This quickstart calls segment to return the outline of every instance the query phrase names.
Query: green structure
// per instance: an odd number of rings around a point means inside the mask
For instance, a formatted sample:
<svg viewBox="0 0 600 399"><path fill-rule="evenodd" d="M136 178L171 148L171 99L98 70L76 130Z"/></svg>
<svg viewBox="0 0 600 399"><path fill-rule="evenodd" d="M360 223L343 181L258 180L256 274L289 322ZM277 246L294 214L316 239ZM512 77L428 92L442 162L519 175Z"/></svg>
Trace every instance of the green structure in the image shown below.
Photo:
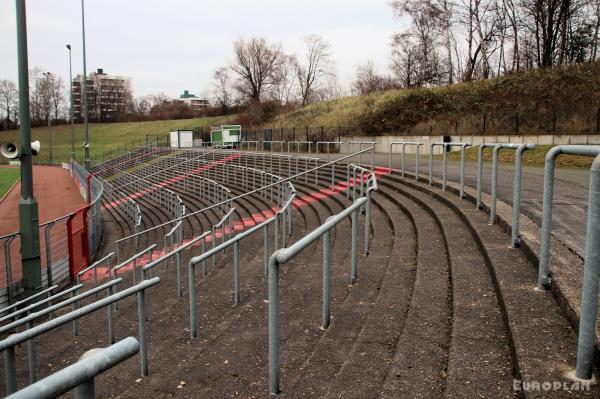
<svg viewBox="0 0 600 399"><path fill-rule="evenodd" d="M221 125L223 126L212 128L211 131L211 141L212 145L238 145L241 140L241 125Z"/></svg>

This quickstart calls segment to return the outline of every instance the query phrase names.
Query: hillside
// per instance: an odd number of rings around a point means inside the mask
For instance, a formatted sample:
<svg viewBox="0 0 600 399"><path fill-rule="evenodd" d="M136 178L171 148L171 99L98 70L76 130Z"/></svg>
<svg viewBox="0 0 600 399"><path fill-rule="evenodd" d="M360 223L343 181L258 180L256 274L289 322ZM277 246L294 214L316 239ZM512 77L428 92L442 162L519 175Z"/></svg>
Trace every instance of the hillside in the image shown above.
<svg viewBox="0 0 600 399"><path fill-rule="evenodd" d="M512 74L498 78L437 88L394 90L364 96L350 97L310 105L278 116L267 127L329 127L330 137L340 125L344 133L377 135L382 134L473 134L582 134L597 132L600 100L600 62L543 70L537 70Z"/></svg>
<svg viewBox="0 0 600 399"><path fill-rule="evenodd" d="M165 140L170 130L181 129L192 129L196 127L208 127L230 122L236 118L235 114L230 116L174 120L116 123L89 124L91 159L99 158L105 153L144 143L147 136L160 136L160 140ZM53 162L65 162L70 159L71 145L71 130L70 125L52 126ZM49 155L48 132L46 127L32 128L32 140L40 140L42 144L42 151L36 160L42 163L49 162ZM76 159L83 161L83 152L82 148L83 138L83 124L75 124L75 139ZM0 131L0 142L18 142L19 134L18 130ZM6 163L6 159L2 158L0 163Z"/></svg>

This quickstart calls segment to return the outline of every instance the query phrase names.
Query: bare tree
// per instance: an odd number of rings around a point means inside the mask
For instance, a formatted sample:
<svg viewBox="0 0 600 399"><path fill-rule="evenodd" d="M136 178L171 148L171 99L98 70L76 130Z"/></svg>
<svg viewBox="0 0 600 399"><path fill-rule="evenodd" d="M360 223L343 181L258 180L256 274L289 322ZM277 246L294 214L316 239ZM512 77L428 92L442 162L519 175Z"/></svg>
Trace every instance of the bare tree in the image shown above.
<svg viewBox="0 0 600 399"><path fill-rule="evenodd" d="M273 77L273 82L272 95L275 100L281 104L286 104L292 102L295 90L297 86L296 67L297 63L296 56L282 55L282 61L279 66L274 72Z"/></svg>
<svg viewBox="0 0 600 399"><path fill-rule="evenodd" d="M5 114L5 128L10 130L11 122L11 111L18 109L18 91L15 83L11 81L2 79L0 82L0 108Z"/></svg>
<svg viewBox="0 0 600 399"><path fill-rule="evenodd" d="M296 74L298 81L302 106L310 103L318 94L319 84L323 83L323 80L330 74L331 54L330 45L321 36L315 35L308 35L304 40L306 48L304 60L296 62Z"/></svg>
<svg viewBox="0 0 600 399"><path fill-rule="evenodd" d="M407 31L395 35L392 44L392 65L393 70L405 87L438 85L447 80L446 76L448 72L442 67L443 63L437 49L444 40L442 35L444 23L437 8L428 3L422 3L415 0L407 0L401 2L397 1L392 4L397 15L409 15L412 20L412 25Z"/></svg>
<svg viewBox="0 0 600 399"><path fill-rule="evenodd" d="M372 61L369 61L365 64L358 66L355 79L352 85L354 92L359 95L363 95L395 88L397 87L392 78L388 76L377 74Z"/></svg>
<svg viewBox="0 0 600 399"><path fill-rule="evenodd" d="M233 92L232 81L228 67L221 67L214 71L211 94L215 103L220 106L223 111L227 112L233 103Z"/></svg>
<svg viewBox="0 0 600 399"><path fill-rule="evenodd" d="M260 103L262 94L273 84L274 71L278 68L282 60L282 53L281 46L277 44L268 44L265 39L259 38L253 38L249 40L240 39L234 43L235 62L231 66L232 71L237 75L236 88L239 92L251 102Z"/></svg>

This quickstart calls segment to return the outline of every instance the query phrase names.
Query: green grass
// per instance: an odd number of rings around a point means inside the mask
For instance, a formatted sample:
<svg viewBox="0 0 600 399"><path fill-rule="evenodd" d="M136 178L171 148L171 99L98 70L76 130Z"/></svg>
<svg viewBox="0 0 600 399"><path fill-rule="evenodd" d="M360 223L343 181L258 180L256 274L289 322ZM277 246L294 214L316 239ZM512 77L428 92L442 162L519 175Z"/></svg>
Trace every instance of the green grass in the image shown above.
<svg viewBox="0 0 600 399"><path fill-rule="evenodd" d="M171 130L184 129L190 129L196 127L206 127L230 123L235 120L236 114L222 117L212 117L176 120L93 124L89 124L90 150L90 156L92 161L101 159L104 153L121 150L125 145L129 148L133 145L139 145L145 142L146 135L159 135L164 139ZM71 148L71 129L69 124L52 127L53 157L53 163L67 162L70 160ZM48 132L46 127L32 128L32 140L40 140L42 147L40 154L36 159L41 163L49 163L49 147ZM83 124L75 124L75 144L76 158L81 164L83 161ZM18 142L19 132L15 130L0 132L0 142ZM6 159L1 159L0 163L6 163Z"/></svg>
<svg viewBox="0 0 600 399"><path fill-rule="evenodd" d="M300 107L276 116L262 127L330 127L343 126L343 133L358 135L403 135L448 135L483 135L483 115L486 115L485 135L501 135L514 134L518 131L520 135L555 134L596 134L598 103L600 99L600 61L556 68L519 72L496 78L440 87L393 90L361 96L347 97Z"/></svg>
<svg viewBox="0 0 600 399"><path fill-rule="evenodd" d="M20 177L20 171L19 167L2 167L0 170L0 198L7 192Z"/></svg>
<svg viewBox="0 0 600 399"><path fill-rule="evenodd" d="M524 151L522 160L524 165L537 166L543 166L545 161L545 157L548 151L555 146L551 145L539 145L533 150ZM579 168L590 168L594 158L590 157L571 155L562 155L556 158L556 167ZM514 163L515 154L515 150L500 150L499 155L499 161L505 163ZM465 154L468 161L478 161L478 156L479 146L466 148ZM484 148L484 160L488 161L492 161L493 152L493 148ZM460 151L453 151L448 154L448 159L453 160L460 160ZM441 159L441 154L435 157Z"/></svg>

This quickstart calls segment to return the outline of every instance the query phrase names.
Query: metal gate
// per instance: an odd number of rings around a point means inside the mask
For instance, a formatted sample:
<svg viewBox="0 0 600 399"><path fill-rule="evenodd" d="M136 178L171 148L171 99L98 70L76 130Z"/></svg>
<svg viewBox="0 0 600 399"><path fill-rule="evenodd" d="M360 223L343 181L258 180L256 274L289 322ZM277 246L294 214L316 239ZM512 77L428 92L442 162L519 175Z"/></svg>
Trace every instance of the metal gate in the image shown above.
<svg viewBox="0 0 600 399"><path fill-rule="evenodd" d="M87 215L90 205L82 208L69 217L67 222L69 254L69 271L72 279L74 279L77 273L86 266L90 264L90 260L88 236Z"/></svg>

